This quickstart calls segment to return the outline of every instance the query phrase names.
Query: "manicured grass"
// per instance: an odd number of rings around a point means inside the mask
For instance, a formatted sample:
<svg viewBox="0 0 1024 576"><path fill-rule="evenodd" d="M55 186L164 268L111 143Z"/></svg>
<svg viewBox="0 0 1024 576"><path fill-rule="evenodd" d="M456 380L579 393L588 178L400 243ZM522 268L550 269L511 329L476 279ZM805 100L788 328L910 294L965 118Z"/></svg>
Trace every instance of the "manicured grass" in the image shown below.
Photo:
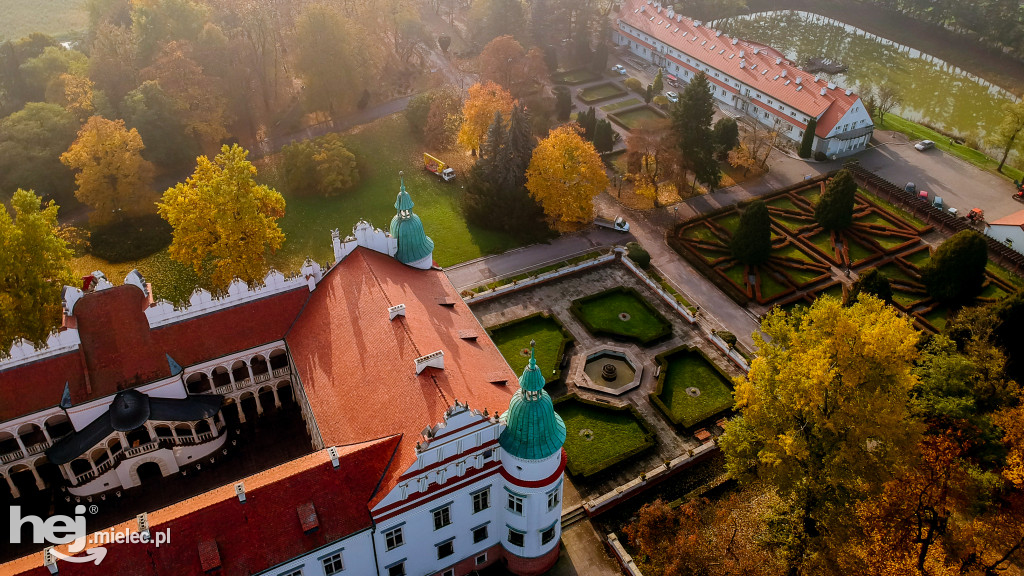
<svg viewBox="0 0 1024 576"><path fill-rule="evenodd" d="M930 261L930 253L928 249L920 250L904 257L904 259L920 269Z"/></svg>
<svg viewBox="0 0 1024 576"><path fill-rule="evenodd" d="M0 0L0 42L7 40L17 40L27 36L33 32L41 32L52 36L63 37L74 31L83 31L87 28L89 20L86 0L47 0L43 2L35 2L23 0Z"/></svg>
<svg viewBox="0 0 1024 576"><path fill-rule="evenodd" d="M734 211L725 216L719 217L714 219L714 222L726 229L731 234L735 234L739 224L740 218L740 214Z"/></svg>
<svg viewBox="0 0 1024 576"><path fill-rule="evenodd" d="M745 287L747 283L747 280L745 272L745 266L741 264L737 264L723 271L724 274L741 288Z"/></svg>
<svg viewBox="0 0 1024 576"><path fill-rule="evenodd" d="M630 410L620 410L592 405L572 398L557 403L555 409L566 425L566 440L564 446L567 455L569 471L576 475L591 475L644 450L654 445L653 435L647 431L639 419Z"/></svg>
<svg viewBox="0 0 1024 576"><path fill-rule="evenodd" d="M890 250L907 242L907 238L900 236L893 236L877 233L869 234L869 236L881 245L886 251Z"/></svg>
<svg viewBox="0 0 1024 576"><path fill-rule="evenodd" d="M890 263L878 268L879 272L891 280L902 280L908 282L914 282L914 279L904 272L903 269L898 266L894 263Z"/></svg>
<svg viewBox="0 0 1024 576"><path fill-rule="evenodd" d="M791 199L785 196L780 197L767 203L768 206L783 209L797 211L801 211L792 201Z"/></svg>
<svg viewBox="0 0 1024 576"><path fill-rule="evenodd" d="M762 299L767 300L775 297L789 289L789 288L777 280L769 273L763 270L759 275L761 288L761 295Z"/></svg>
<svg viewBox="0 0 1024 576"><path fill-rule="evenodd" d="M404 171L405 184L415 203L414 212L420 216L426 233L435 241L434 258L442 267L517 247L519 243L506 234L485 230L469 224L463 218L459 205L462 189L459 183L471 161L461 150L442 153L441 157L455 166L460 175L455 181L446 183L422 168L422 148L410 132L405 118L398 113L344 134L345 143L355 154L360 165L361 181L355 188L339 196L326 198L285 196L287 213L278 223L287 238L282 249L269 258L270 265L287 274L296 272L307 257L323 263L332 261L331 230L337 228L344 238L360 218L386 230L395 213L394 201L399 189L399 171ZM197 285L197 278L187 269L169 260L166 250L139 261L116 266L91 257L75 259L73 270L79 275L102 269L117 284L135 266L153 284L156 296L174 301L186 300ZM262 179L271 179L274 159L265 159L258 164Z"/></svg>
<svg viewBox="0 0 1024 576"><path fill-rule="evenodd" d="M617 288L573 301L571 310L592 333L602 334L646 344L671 333L671 324L647 303L642 300L637 292L630 290ZM619 315L623 313L630 315L628 320L622 320Z"/></svg>
<svg viewBox="0 0 1024 576"><path fill-rule="evenodd" d="M771 217L773 221L787 228L791 233L795 233L801 228L813 223L813 221L806 221L786 216L772 215Z"/></svg>
<svg viewBox="0 0 1024 576"><path fill-rule="evenodd" d="M654 111L654 109L648 106L633 109L609 115L609 117L630 130L634 129L646 123L667 123L666 117Z"/></svg>
<svg viewBox="0 0 1024 576"><path fill-rule="evenodd" d="M1009 294L995 283L990 282L982 291L979 295L979 297L984 298L1001 299L1007 296Z"/></svg>
<svg viewBox="0 0 1024 576"><path fill-rule="evenodd" d="M683 234L683 237L702 240L713 243L721 243L723 242L721 238L705 224L701 223L701 224L687 228Z"/></svg>
<svg viewBox="0 0 1024 576"><path fill-rule="evenodd" d="M772 257L788 258L810 263L815 261L810 256L793 244L787 244L779 248L772 250Z"/></svg>
<svg viewBox="0 0 1024 576"><path fill-rule="evenodd" d="M905 292L894 288L893 293L893 300L904 307L909 307L924 297L922 295L913 293Z"/></svg>
<svg viewBox="0 0 1024 576"><path fill-rule="evenodd" d="M583 68L557 72L551 75L552 81L557 83L578 84L593 81L599 79L600 75L590 70Z"/></svg>
<svg viewBox="0 0 1024 576"><path fill-rule="evenodd" d="M926 139L934 141L937 148L990 172L995 172L998 165L998 160L991 158L979 151L962 145L950 143L949 138L929 128L890 113L885 115L885 120L875 125L879 129L896 131L907 135L911 140L919 140ZM1003 175L1010 179L1021 180L1024 176L1024 171L1006 165L1003 169Z"/></svg>
<svg viewBox="0 0 1024 576"><path fill-rule="evenodd" d="M818 270L809 269L794 267L786 267L785 273L795 285L801 286L812 281L826 273ZM762 294L765 294L764 286L762 286Z"/></svg>
<svg viewBox="0 0 1024 576"><path fill-rule="evenodd" d="M560 325L554 318L534 315L489 331L491 338L509 365L518 374L522 373L529 361L529 353L523 354L523 350L529 350L531 340L536 342L536 360L545 376L545 381L550 382L558 379L561 362L561 354L564 349L564 343L569 340Z"/></svg>
<svg viewBox="0 0 1024 576"><path fill-rule="evenodd" d="M641 105L645 102L637 98L631 98L626 100L600 107L601 110L607 112L611 112L622 109Z"/></svg>
<svg viewBox="0 0 1024 576"><path fill-rule="evenodd" d="M926 223L911 213L899 208L876 195L864 189L858 189L858 193L867 197L873 202L887 211L898 216L919 229L924 229L927 225Z"/></svg>
<svg viewBox="0 0 1024 576"><path fill-rule="evenodd" d="M623 96L627 94L626 90L614 83L608 82L589 87L584 89L579 92L578 97L582 102L589 104L601 100L618 96Z"/></svg>
<svg viewBox="0 0 1024 576"><path fill-rule="evenodd" d="M684 427L689 428L731 407L733 403L732 393L727 381L716 367L697 351L684 350L665 357L667 365L663 370L665 374L661 392L657 397L668 411L669 418ZM700 396L691 396L685 391L690 387L700 390Z"/></svg>
<svg viewBox="0 0 1024 576"><path fill-rule="evenodd" d="M948 314L948 309L940 307L922 316L938 330L941 332L944 328L947 322Z"/></svg>
<svg viewBox="0 0 1024 576"><path fill-rule="evenodd" d="M799 191L799 195L808 201L812 206L817 204L820 201L821 191L819 187L816 186L805 190L800 192Z"/></svg>
<svg viewBox="0 0 1024 576"><path fill-rule="evenodd" d="M815 297L828 296L834 297L839 300L843 300L843 288L841 284L836 284L824 290L822 290L816 293Z"/></svg>
<svg viewBox="0 0 1024 576"><path fill-rule="evenodd" d="M719 250L703 247L697 247L696 250L701 256L710 262L726 256L729 256L731 253L726 247Z"/></svg>
<svg viewBox="0 0 1024 576"><path fill-rule="evenodd" d="M889 228L895 228L896 225L880 215L876 212L873 211L855 219L856 222L867 224L872 224Z"/></svg>
<svg viewBox="0 0 1024 576"><path fill-rule="evenodd" d="M991 274L1019 288L1024 287L1024 279L1014 274L995 263L990 261L986 265L986 271Z"/></svg>
<svg viewBox="0 0 1024 576"><path fill-rule="evenodd" d="M875 254L877 252L866 247L860 243L852 240L847 237L847 246L848 252L851 262L858 262Z"/></svg>
<svg viewBox="0 0 1024 576"><path fill-rule="evenodd" d="M824 253L829 256L833 256L835 252L831 240L831 236L829 232L820 232L807 239Z"/></svg>

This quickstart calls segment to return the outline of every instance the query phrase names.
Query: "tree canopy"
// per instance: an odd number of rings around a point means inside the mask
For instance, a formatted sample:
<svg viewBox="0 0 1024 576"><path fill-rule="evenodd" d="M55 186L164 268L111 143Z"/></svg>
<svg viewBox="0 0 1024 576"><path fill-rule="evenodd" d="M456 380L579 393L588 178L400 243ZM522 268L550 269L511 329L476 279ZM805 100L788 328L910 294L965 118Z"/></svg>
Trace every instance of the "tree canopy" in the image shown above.
<svg viewBox="0 0 1024 576"><path fill-rule="evenodd" d="M29 103L21 110L0 121L0 192L6 198L18 188L33 189L45 198L58 198L65 204L71 200L70 192L73 186L73 176L71 171L61 163L60 156L75 139L78 126L74 116L58 105L45 103Z"/></svg>
<svg viewBox="0 0 1024 576"><path fill-rule="evenodd" d="M213 286L223 290L236 277L249 284L262 281L268 269L267 256L281 247L285 236L276 223L285 213L285 201L279 193L265 185L255 183L256 168L246 159L248 152L237 145L222 147L221 152L212 161L206 156L199 157L195 171L185 182L167 190L158 206L160 215L173 227L173 240L169 250L172 259L189 266L199 275L209 274Z"/></svg>
<svg viewBox="0 0 1024 576"><path fill-rule="evenodd" d="M860 294L870 294L880 299L887 304L893 304L893 294L890 279L883 274L879 272L877 268L872 268L860 276L860 278L853 284L848 300L850 302L855 302Z"/></svg>
<svg viewBox="0 0 1024 576"><path fill-rule="evenodd" d="M536 147L526 173L527 179L526 186L531 196L540 203L553 228L560 231L572 230L593 221L593 199L608 186L608 181L603 164L593 144L583 139L572 126L562 126L552 130Z"/></svg>
<svg viewBox="0 0 1024 576"><path fill-rule="evenodd" d="M672 126L680 152L682 168L694 173L694 189L698 180L713 188L719 184L721 174L714 156L715 142L712 133L712 123L714 107L710 83L704 73L698 73L682 92L679 101L672 111Z"/></svg>
<svg viewBox="0 0 1024 576"><path fill-rule="evenodd" d="M729 244L732 255L741 263L749 265L756 265L764 263L770 255L771 249L771 221L767 206L763 201L758 200L751 203L742 210L739 225Z"/></svg>
<svg viewBox="0 0 1024 576"><path fill-rule="evenodd" d="M985 268L988 262L987 243L983 236L972 230L965 230L957 233L942 243L921 271L922 280L929 294L934 298L943 302L961 302L973 298L980 292L985 279Z"/></svg>
<svg viewBox="0 0 1024 576"><path fill-rule="evenodd" d="M12 216L4 204L0 203L0 267L4 272L0 277L0 356L4 356L16 339L23 338L36 344L43 344L52 330L60 325L62 313L61 292L63 285L75 282L69 265L72 255L65 242L58 234L57 214L58 206L52 202L44 204L32 191L16 190L11 200Z"/></svg>
<svg viewBox="0 0 1024 576"><path fill-rule="evenodd" d="M501 112L503 117L508 118L515 102L510 93L500 86L492 82L482 84L478 83L468 88L468 96L463 105L462 118L462 124L458 134L458 143L465 148L474 151L480 148L482 140L493 119L495 112Z"/></svg>
<svg viewBox="0 0 1024 576"><path fill-rule="evenodd" d="M307 195L335 195L351 188L358 182L359 174L355 155L345 147L341 136L337 134L329 134L316 139L299 141L282 148L284 176L289 193L299 196Z"/></svg>
<svg viewBox="0 0 1024 576"><path fill-rule="evenodd" d="M857 185L848 169L842 169L826 184L825 190L815 208L815 219L825 230L843 230L851 225Z"/></svg>

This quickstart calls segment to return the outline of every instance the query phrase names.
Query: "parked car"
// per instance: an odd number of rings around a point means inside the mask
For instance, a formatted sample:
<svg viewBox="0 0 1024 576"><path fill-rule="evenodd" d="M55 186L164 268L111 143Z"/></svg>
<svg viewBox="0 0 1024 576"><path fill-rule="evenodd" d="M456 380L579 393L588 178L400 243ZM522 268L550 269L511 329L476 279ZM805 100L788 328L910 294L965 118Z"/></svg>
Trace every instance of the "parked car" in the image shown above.
<svg viewBox="0 0 1024 576"><path fill-rule="evenodd" d="M619 64L617 64L611 67L611 72L615 72L621 75L625 75L627 74L626 70L623 65Z"/></svg>
<svg viewBox="0 0 1024 576"><path fill-rule="evenodd" d="M667 98L669 102L674 103L678 103L679 99L679 94L673 91L670 91L666 92L666 98Z"/></svg>
<svg viewBox="0 0 1024 576"><path fill-rule="evenodd" d="M935 147L935 143L930 140L923 140L916 144L915 143L915 148L919 151L925 151L931 149Z"/></svg>

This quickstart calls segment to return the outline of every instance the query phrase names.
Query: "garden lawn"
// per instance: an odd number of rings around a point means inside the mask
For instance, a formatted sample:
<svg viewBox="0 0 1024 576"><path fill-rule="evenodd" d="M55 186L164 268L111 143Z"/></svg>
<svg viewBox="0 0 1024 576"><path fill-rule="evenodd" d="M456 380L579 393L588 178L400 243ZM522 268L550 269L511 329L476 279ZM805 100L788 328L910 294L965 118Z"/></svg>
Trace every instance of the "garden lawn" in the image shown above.
<svg viewBox="0 0 1024 576"><path fill-rule="evenodd" d="M642 107L617 113L610 114L609 117L625 127L630 131L646 123L667 123L668 121L666 117L656 112L648 106Z"/></svg>
<svg viewBox="0 0 1024 576"><path fill-rule="evenodd" d="M661 394L658 397L669 411L672 418L684 427L688 428L731 407L733 403L733 396L725 378L697 351L682 351L667 358L666 373ZM699 389L701 394L695 397L688 395L686 389L691 387Z"/></svg>
<svg viewBox="0 0 1024 576"><path fill-rule="evenodd" d="M529 349L531 340L536 341L536 357L538 365L545 375L545 381L550 382L556 379L558 369L561 363L560 354L563 344L567 340L555 318L536 315L491 331L491 338L507 362L517 374L521 374L529 361L529 354L524 355L522 352Z"/></svg>
<svg viewBox="0 0 1024 576"><path fill-rule="evenodd" d="M771 257L788 258L809 263L815 263L815 260L796 246L792 244L787 244L779 248L773 249L771 253Z"/></svg>
<svg viewBox="0 0 1024 576"><path fill-rule="evenodd" d="M860 243L851 239L848 235L846 238L846 244L850 260L854 263L861 261L876 254L876 252Z"/></svg>
<svg viewBox="0 0 1024 576"><path fill-rule="evenodd" d="M915 266L920 269L930 261L930 252L927 248L922 250L919 250L903 258Z"/></svg>
<svg viewBox="0 0 1024 576"><path fill-rule="evenodd" d="M827 273L817 270L801 268L793 266L785 268L784 272L796 286L801 287L820 277ZM766 295L765 286L762 284L762 296Z"/></svg>
<svg viewBox="0 0 1024 576"><path fill-rule="evenodd" d="M508 235L475 227L466 222L459 207L462 180L469 165L468 157L461 151L442 152L441 158L454 165L459 174L455 181L446 183L422 168L422 148L410 132L407 122L400 113L379 120L344 134L344 141L359 161L361 180L354 189L333 197L298 197L285 194L286 214L278 223L287 238L282 249L269 257L269 264L287 275L297 272L305 258L310 257L321 263L332 262L331 230L338 228L344 238L361 218L386 231L395 212L394 204L399 188L399 171L404 171L405 184L415 204L414 212L420 216L426 233L434 242L434 258L439 265L446 266L516 247L520 244ZM138 268L145 278L153 283L156 297L176 301L186 300L197 285L197 277L187 269L170 260L166 250L138 261L114 265L90 256L76 259L72 265L77 276L100 269L117 285L132 268ZM259 161L260 180L273 181L272 158Z"/></svg>
<svg viewBox="0 0 1024 576"><path fill-rule="evenodd" d="M892 204L872 193L863 189L858 188L858 194L865 196L872 202L881 207L888 212L901 218L905 221L915 226L920 230L926 227L926 223L910 213Z"/></svg>
<svg viewBox="0 0 1024 576"><path fill-rule="evenodd" d="M761 295L762 299L767 300L771 299L788 290L789 288L774 278L770 272L762 271L759 275Z"/></svg>
<svg viewBox="0 0 1024 576"><path fill-rule="evenodd" d="M671 331L671 324L633 292L625 292L614 290L602 294L573 301L572 312L581 319L587 328L598 332L644 343L652 341ZM621 312L630 315L628 320L620 319Z"/></svg>
<svg viewBox="0 0 1024 576"><path fill-rule="evenodd" d="M609 82L586 88L580 91L578 95L579 100L585 103L590 104L600 100L606 99L618 96L623 96L627 94L625 90L616 84Z"/></svg>
<svg viewBox="0 0 1024 576"><path fill-rule="evenodd" d="M715 223L729 231L731 234L735 234L739 224L740 218L740 214L734 211L725 216L719 217L714 219Z"/></svg>
<svg viewBox="0 0 1024 576"><path fill-rule="evenodd" d="M783 209L802 212L802 210L795 205L790 198L783 196L771 201L767 203L768 206Z"/></svg>
<svg viewBox="0 0 1024 576"><path fill-rule="evenodd" d="M552 80L557 83L578 84L588 82L599 79L599 75L587 69L583 68L579 69L557 72L552 75Z"/></svg>
<svg viewBox="0 0 1024 576"><path fill-rule="evenodd" d="M582 475L592 475L654 444L653 440L638 419L628 410L618 411L591 405L573 399L557 403L555 409L566 425L566 440L564 446L568 460L568 467L572 473ZM590 431L592 435L589 440L581 431Z"/></svg>
<svg viewBox="0 0 1024 576"><path fill-rule="evenodd" d="M642 105L643 101L637 98L629 98L629 99L600 107L601 110L607 112L612 112L629 107Z"/></svg>

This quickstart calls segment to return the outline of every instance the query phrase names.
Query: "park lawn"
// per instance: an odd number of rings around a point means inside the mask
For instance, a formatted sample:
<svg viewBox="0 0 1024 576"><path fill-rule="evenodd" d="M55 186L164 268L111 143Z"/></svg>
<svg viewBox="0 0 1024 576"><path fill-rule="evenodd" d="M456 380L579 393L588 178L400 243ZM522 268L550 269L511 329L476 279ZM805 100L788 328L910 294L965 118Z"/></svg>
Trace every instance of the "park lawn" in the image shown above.
<svg viewBox="0 0 1024 576"><path fill-rule="evenodd" d="M706 261L712 262L721 258L731 255L731 251L727 248L723 246L720 250L702 246L695 247L695 249Z"/></svg>
<svg viewBox="0 0 1024 576"><path fill-rule="evenodd" d="M782 209L802 212L804 211L797 207L789 197L785 196L782 196L767 203L768 206L777 208Z"/></svg>
<svg viewBox="0 0 1024 576"><path fill-rule="evenodd" d="M835 252L831 239L831 234L826 231L822 231L807 239L824 253L829 256L834 256Z"/></svg>
<svg viewBox="0 0 1024 576"><path fill-rule="evenodd" d="M578 98L583 102L589 104L601 100L618 96L623 96L629 93L625 89L616 84L611 82L607 82L586 88L582 90L578 93Z"/></svg>
<svg viewBox="0 0 1024 576"><path fill-rule="evenodd" d="M930 260L930 253L928 249L922 249L924 250L919 250L902 258L915 266L919 269L923 268Z"/></svg>
<svg viewBox="0 0 1024 576"><path fill-rule="evenodd" d="M630 131L644 124L667 124L668 121L666 117L654 111L650 106L646 106L609 115L609 117L625 127Z"/></svg>
<svg viewBox="0 0 1024 576"><path fill-rule="evenodd" d="M773 249L771 253L771 257L784 258L788 258L810 263L816 262L812 257L796 246L792 244L787 244L781 247Z"/></svg>
<svg viewBox="0 0 1024 576"><path fill-rule="evenodd" d="M879 233L869 233L868 235L882 246L884 250L889 251L909 241L910 239L900 236L892 236Z"/></svg>
<svg viewBox="0 0 1024 576"><path fill-rule="evenodd" d="M901 280L907 282L917 282L902 270L904 269L891 262L879 268L878 267L878 272L891 280Z"/></svg>
<svg viewBox="0 0 1024 576"><path fill-rule="evenodd" d="M405 185L415 204L414 211L422 220L424 229L434 242L434 260L443 267L517 247L519 243L508 235L479 228L467 223L460 210L461 183L466 171L461 171L455 181L446 183L422 168L422 149L411 133L404 117L398 113L343 134L345 143L355 154L360 165L361 181L353 190L331 197L297 197L285 193L286 212L279 225L286 238L282 249L268 258L269 264L286 275L295 274L308 256L321 263L332 263L331 230L338 228L344 238L361 218L384 230L388 230L395 212L394 203L400 186L399 171L404 171ZM153 284L156 296L179 302L187 299L197 285L197 278L188 269L173 262L165 250L133 263L114 264L89 256L74 260L73 267L76 274L101 270L117 285L132 268L136 268ZM462 151L451 151L440 155L459 169L470 164ZM259 162L261 172L273 159L266 159ZM271 170L267 170L262 180L272 178Z"/></svg>
<svg viewBox="0 0 1024 576"><path fill-rule="evenodd" d="M996 263L989 261L986 265L986 271L991 274L1019 288L1024 287L1024 279L1012 273Z"/></svg>
<svg viewBox="0 0 1024 576"><path fill-rule="evenodd" d="M998 285L990 281L978 296L982 298L1001 299L1007 296L1009 294Z"/></svg>
<svg viewBox="0 0 1024 576"><path fill-rule="evenodd" d="M835 285L820 291L815 294L815 298L819 298L823 296L829 296L835 298L839 300L843 300L843 286L840 284L835 284Z"/></svg>
<svg viewBox="0 0 1024 576"><path fill-rule="evenodd" d="M785 268L784 272L795 285L802 286L809 283L825 274L825 273L819 270L801 268L793 266L790 266ZM762 295L765 296L765 289L762 283Z"/></svg>
<svg viewBox="0 0 1024 576"><path fill-rule="evenodd" d="M684 238L688 238L701 240L712 243L722 244L723 240L716 234L704 223L700 223L700 224L692 226L686 229L683 235Z"/></svg>
<svg viewBox="0 0 1024 576"><path fill-rule="evenodd" d="M846 241L846 245L851 263L855 263L870 257L877 253L874 250L869 248L858 242L847 238Z"/></svg>
<svg viewBox="0 0 1024 576"><path fill-rule="evenodd" d="M669 322L634 293L614 289L602 295L580 299L573 302L572 312L581 319L586 326L600 332L644 343L649 342L667 333L671 328ZM622 320L619 316L622 312L629 315L629 320Z"/></svg>
<svg viewBox="0 0 1024 576"><path fill-rule="evenodd" d="M889 228L897 228L896 224L885 218L876 212L873 211L855 219L855 222L866 224L872 224Z"/></svg>
<svg viewBox="0 0 1024 576"><path fill-rule="evenodd" d="M880 197L866 190L858 188L858 193L867 197L873 202L888 212L899 217L916 227L920 231L928 225L923 221L909 212L893 205Z"/></svg>
<svg viewBox="0 0 1024 576"><path fill-rule="evenodd" d="M566 425L566 440L564 446L567 456L569 470L575 474L587 476L600 471L654 444L653 439L638 419L629 410L616 410L595 406L573 399L556 403L555 410ZM588 439L583 431L589 431L593 435Z"/></svg>
<svg viewBox="0 0 1024 576"><path fill-rule="evenodd" d="M771 216L772 220L786 228L793 233L806 226L813 224L813 220L809 221L806 221L787 216L781 216L777 214L772 214Z"/></svg>
<svg viewBox="0 0 1024 576"><path fill-rule="evenodd" d="M0 42L7 40L17 40L27 36L34 31L61 38L67 37L72 32L83 31L88 27L89 19L86 0L47 0L42 2L21 0L0 0Z"/></svg>
<svg viewBox="0 0 1024 576"><path fill-rule="evenodd" d="M944 329L947 322L949 310L943 306L925 314L923 316L928 322L940 332Z"/></svg>
<svg viewBox="0 0 1024 576"><path fill-rule="evenodd" d="M894 287L893 290L893 300L904 307L908 308L918 301L922 300L925 296L919 294L902 291Z"/></svg>
<svg viewBox="0 0 1024 576"><path fill-rule="evenodd" d="M728 231L732 234L735 234L739 224L740 218L740 213L734 211L726 215L714 219L714 222Z"/></svg>
<svg viewBox="0 0 1024 576"><path fill-rule="evenodd" d="M614 111L630 107L642 105L644 102L637 98L630 98L623 101L602 106L599 108L605 112L614 112Z"/></svg>
<svg viewBox="0 0 1024 576"><path fill-rule="evenodd" d="M742 289L745 289L747 282L745 271L745 266L741 264L736 264L723 271L720 270L725 276L731 280Z"/></svg>
<svg viewBox="0 0 1024 576"><path fill-rule="evenodd" d="M821 191L819 187L815 186L804 190L798 193L799 195L809 202L812 206L816 206L819 201L820 201Z"/></svg>
<svg viewBox="0 0 1024 576"><path fill-rule="evenodd" d="M694 351L685 351L668 356L665 377L661 393L658 397L670 413L669 416L684 427L689 428L712 416L730 408L733 404L733 397L727 381L715 367L699 353ZM688 395L685 390L691 387L699 389L701 393L695 397Z"/></svg>
<svg viewBox="0 0 1024 576"><path fill-rule="evenodd" d="M950 143L949 138L931 129L919 124L890 113L886 115L885 120L875 126L879 129L895 131L903 133L913 140L920 140L927 139L935 142L936 148L962 159L982 169L999 174L996 170L998 161L977 150L962 145ZM1005 164L1002 175L1010 179L1021 181L1024 176L1024 171Z"/></svg>
<svg viewBox="0 0 1024 576"><path fill-rule="evenodd" d="M552 80L557 83L578 84L588 82L599 79L601 76L593 71L583 68L579 68L574 70L560 71L552 74Z"/></svg>
<svg viewBox="0 0 1024 576"><path fill-rule="evenodd" d="M536 360L545 376L545 381L550 382L556 379L561 360L560 353L563 349L563 343L567 340L555 318L536 315L491 331L491 338L509 365L518 374L522 373L529 361L529 354L523 355L522 350L529 350L531 340L536 342Z"/></svg>

